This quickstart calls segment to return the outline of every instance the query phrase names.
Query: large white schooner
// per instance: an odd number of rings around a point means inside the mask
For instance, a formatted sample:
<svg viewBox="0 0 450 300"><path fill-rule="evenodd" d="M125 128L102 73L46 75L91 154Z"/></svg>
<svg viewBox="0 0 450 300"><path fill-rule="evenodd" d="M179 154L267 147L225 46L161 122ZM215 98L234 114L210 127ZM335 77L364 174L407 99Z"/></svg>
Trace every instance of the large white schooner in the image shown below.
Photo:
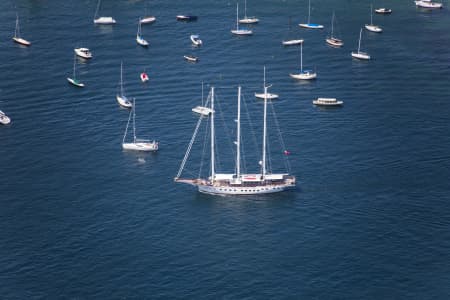
<svg viewBox="0 0 450 300"><path fill-rule="evenodd" d="M198 187L199 192L210 194L231 195L246 195L263 194L279 192L289 189L294 188L296 184L296 177L287 173L270 173L267 169L266 153L267 145L267 96L264 100L264 112L262 152L261 169L260 173L254 173L250 174L241 172L241 87L238 88L238 94L236 139L235 143L236 147L235 169L235 173L220 173L216 172L215 163L215 123L214 121L216 112L214 108L214 87L212 87L210 94L210 106L211 112L209 117L210 119L210 176L206 178L182 178L181 175L189 156L198 131L199 127L204 116L200 117L176 177L174 178L175 182L179 182L193 185ZM268 94L266 85L263 93ZM288 154L287 149L284 154Z"/></svg>

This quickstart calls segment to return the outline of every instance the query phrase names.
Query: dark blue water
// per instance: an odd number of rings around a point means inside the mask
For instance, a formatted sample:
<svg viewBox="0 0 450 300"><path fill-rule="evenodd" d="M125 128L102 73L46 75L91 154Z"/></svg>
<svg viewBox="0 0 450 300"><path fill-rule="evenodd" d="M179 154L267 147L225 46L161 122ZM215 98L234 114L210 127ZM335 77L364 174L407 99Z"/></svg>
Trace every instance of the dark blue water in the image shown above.
<svg viewBox="0 0 450 300"><path fill-rule="evenodd" d="M113 28L91 24L97 1L16 1L0 2L0 92L0 108L12 118L12 125L0 127L0 299L148 299L152 298L365 299L448 299L450 295L450 137L449 133L450 89L450 15L447 0L443 10L430 12L416 9L412 1L374 1L374 6L388 6L395 12L389 16L374 15L374 23L385 28L382 34L364 32L362 46L374 58L369 62L352 61L349 53L357 47L359 28L370 20L368 1L313 0L311 21L327 26L323 31L307 31L294 25L292 34L304 39L304 67L317 69L318 80L302 84L287 76L299 68L299 48L282 48L281 41L287 34L289 15L295 24L307 21L307 1L248 1L248 13L261 19L250 38L237 38L229 34L235 23L235 1L150 1L148 10L158 18L155 24L143 27L143 35L152 44L147 50L136 45L137 18L144 13L145 1L102 1L101 14L114 17L118 23ZM197 120L190 111L201 99L201 81L216 86L229 107L235 106L235 89L227 88L241 84L250 109L261 111L261 105L253 99L253 93L261 91L263 65L273 92L281 95L275 106L298 187L295 191L260 197L218 197L200 194L193 187L172 183ZM121 141L129 113L118 107L115 97L121 62L123 60L126 92L138 101L137 122L140 135L160 140L160 151L155 154L139 154L121 151ZM88 46L95 56L91 61L79 64L79 77L87 86L79 90L65 81L72 71L73 47ZM345 43L341 50L327 47L324 40L329 30L332 10L336 11L338 33ZM316 97L335 97L346 102L342 109L324 110L311 105ZM16 10L20 15L22 36L34 44L28 49L12 43ZM200 33L205 46L193 50L188 37L191 33ZM174 21L177 14L198 14L198 22L182 23ZM185 53L200 56L200 62L193 65L182 60ZM146 86L139 82L139 73L146 68L151 80Z"/></svg>

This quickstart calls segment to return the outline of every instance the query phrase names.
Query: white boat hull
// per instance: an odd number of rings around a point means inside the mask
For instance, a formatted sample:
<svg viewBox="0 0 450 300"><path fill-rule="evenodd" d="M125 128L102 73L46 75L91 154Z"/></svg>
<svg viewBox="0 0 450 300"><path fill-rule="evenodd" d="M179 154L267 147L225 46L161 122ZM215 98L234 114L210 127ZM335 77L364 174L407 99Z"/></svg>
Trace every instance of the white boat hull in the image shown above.
<svg viewBox="0 0 450 300"><path fill-rule="evenodd" d="M353 52L352 51L351 56L354 58L362 60L369 60L371 59L370 55L364 52Z"/></svg>
<svg viewBox="0 0 450 300"><path fill-rule="evenodd" d="M136 42L140 45L144 47L148 47L149 45L148 41L147 41L141 37L139 36L136 37Z"/></svg>
<svg viewBox="0 0 450 300"><path fill-rule="evenodd" d="M303 43L305 41L302 39L299 39L295 40L288 40L282 41L282 44L285 46L295 45L299 45Z"/></svg>
<svg viewBox="0 0 450 300"><path fill-rule="evenodd" d="M159 148L159 146L158 142L152 141L154 142L140 142L128 143L124 143L122 144L122 148L125 150L144 151L157 151Z"/></svg>
<svg viewBox="0 0 450 300"><path fill-rule="evenodd" d="M85 86L84 84L80 82L75 79L69 78L67 78L68 82L75 86L79 87L83 87Z"/></svg>
<svg viewBox="0 0 450 300"><path fill-rule="evenodd" d="M116 95L116 98L120 106L121 104L121 106L126 108L130 108L132 107L132 103L124 96Z"/></svg>
<svg viewBox="0 0 450 300"><path fill-rule="evenodd" d="M375 9L375 12L379 14L391 14L392 12L392 10L391 9L381 8L377 8L379 9Z"/></svg>
<svg viewBox="0 0 450 300"><path fill-rule="evenodd" d="M341 106L343 105L343 101L338 100L334 98L319 98L315 100L313 100L313 104L315 105L322 106Z"/></svg>
<svg viewBox="0 0 450 300"><path fill-rule="evenodd" d="M264 99L267 98L269 100L276 99L280 96L278 94L270 93L264 94L266 93L255 93L255 97L260 99Z"/></svg>
<svg viewBox="0 0 450 300"><path fill-rule="evenodd" d="M147 16L143 18L140 21L141 24L147 24L152 23L156 21L156 17L152 16Z"/></svg>
<svg viewBox="0 0 450 300"><path fill-rule="evenodd" d="M239 23L244 24L254 24L259 22L259 19L254 17L249 17L247 18L241 19L240 18Z"/></svg>
<svg viewBox="0 0 450 300"><path fill-rule="evenodd" d="M382 31L382 28L376 25L374 25L366 24L365 27L368 31L379 33L383 32Z"/></svg>
<svg viewBox="0 0 450 300"><path fill-rule="evenodd" d="M92 58L92 54L89 50L88 48L75 48L74 51L75 52L77 56L87 59L91 59Z"/></svg>
<svg viewBox="0 0 450 300"><path fill-rule="evenodd" d="M247 35L251 35L253 34L252 30L243 29L239 29L237 30L231 30L231 34L232 33L236 35L246 36Z"/></svg>
<svg viewBox="0 0 450 300"><path fill-rule="evenodd" d="M345 44L342 41L342 40L335 38L327 38L326 40L327 44L328 44L335 47L341 47Z"/></svg>
<svg viewBox="0 0 450 300"><path fill-rule="evenodd" d="M110 17L100 17L96 19L94 19L94 23L96 24L103 25L111 25L116 24L116 20L114 18Z"/></svg>
<svg viewBox="0 0 450 300"><path fill-rule="evenodd" d="M200 114L204 116L206 116L210 115L213 111L211 108L202 106L197 106L193 108L192 107L192 111L196 113Z"/></svg>
<svg viewBox="0 0 450 300"><path fill-rule="evenodd" d="M267 194L285 191L286 190L295 188L295 184L284 184L280 185L269 185L254 187L219 187L208 185L198 185L198 191L202 193L218 195L252 195Z"/></svg>
<svg viewBox="0 0 450 300"><path fill-rule="evenodd" d="M315 24L309 23L310 24L300 23L299 26L304 28L315 29L323 29L324 27L324 26L319 24Z"/></svg>
<svg viewBox="0 0 450 300"><path fill-rule="evenodd" d="M184 57L187 61L192 62L197 62L198 60L198 58L197 57L185 55Z"/></svg>
<svg viewBox="0 0 450 300"><path fill-rule="evenodd" d="M13 41L19 44L26 46L30 46L31 44L32 43L22 38L14 37L13 36Z"/></svg>
<svg viewBox="0 0 450 300"><path fill-rule="evenodd" d="M290 76L291 78L303 80L309 80L316 79L317 75L316 73L311 73L307 72L309 73L297 73L299 74L291 73Z"/></svg>
<svg viewBox="0 0 450 300"><path fill-rule="evenodd" d="M0 123L4 125L6 125L10 124L11 120L6 114L1 111L0 112Z"/></svg>
<svg viewBox="0 0 450 300"><path fill-rule="evenodd" d="M442 3L433 2L429 1L419 0L421 1L415 1L416 6L424 8L442 8Z"/></svg>

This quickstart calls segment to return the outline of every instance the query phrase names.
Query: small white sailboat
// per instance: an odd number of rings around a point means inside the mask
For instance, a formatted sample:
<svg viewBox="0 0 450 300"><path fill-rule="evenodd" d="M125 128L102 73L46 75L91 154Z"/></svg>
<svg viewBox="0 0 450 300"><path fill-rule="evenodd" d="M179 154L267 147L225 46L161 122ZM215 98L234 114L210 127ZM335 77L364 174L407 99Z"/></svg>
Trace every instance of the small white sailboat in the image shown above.
<svg viewBox="0 0 450 300"><path fill-rule="evenodd" d="M120 106L127 108L131 108L133 105L125 95L123 85L123 64L121 61L120 78L120 84L119 82L120 93L116 94L116 98Z"/></svg>
<svg viewBox="0 0 450 300"><path fill-rule="evenodd" d="M209 116L212 112L211 108L210 108L207 106L209 101L209 99L206 100L206 102L204 102L204 86L202 81L202 104L193 108L192 107L192 112L205 116Z"/></svg>
<svg viewBox="0 0 450 300"><path fill-rule="evenodd" d="M236 21L236 28L235 30L231 30L231 34L232 33L236 35L252 35L253 33L253 31L249 29L243 28L240 29L239 26L238 11L239 13L239 4L237 3Z"/></svg>
<svg viewBox="0 0 450 300"><path fill-rule="evenodd" d="M4 112L0 110L0 123L4 125L6 125L10 124L11 120Z"/></svg>
<svg viewBox="0 0 450 300"><path fill-rule="evenodd" d="M259 19L255 17L248 17L247 14L247 7L246 0L244 2L244 18L239 20L239 23L244 24L254 24L259 22Z"/></svg>
<svg viewBox="0 0 450 300"><path fill-rule="evenodd" d="M360 51L361 42L362 34L362 29L361 27L360 32L358 45L358 49L357 52L351 52L351 56L358 59L365 60L370 60L371 58L369 54L365 52Z"/></svg>
<svg viewBox="0 0 450 300"><path fill-rule="evenodd" d="M21 39L20 33L19 20L18 13L16 16L15 33L14 31L13 41L24 46L30 46L31 44L32 43L28 41L22 38Z"/></svg>
<svg viewBox="0 0 450 300"><path fill-rule="evenodd" d="M288 32L289 34L287 38L288 39L282 40L282 45L286 46L297 45L298 45L304 42L304 40L302 39L292 39L290 38L291 26L291 19L289 16L289 27Z"/></svg>
<svg viewBox="0 0 450 300"><path fill-rule="evenodd" d="M100 8L101 0L99 0L97 6L94 17L94 24L105 25L111 25L116 23L116 21L114 18L110 17L99 17L98 14Z"/></svg>
<svg viewBox="0 0 450 300"><path fill-rule="evenodd" d="M331 25L331 32L330 37L328 37L326 38L326 42L330 45L336 47L342 47L344 43L343 42L342 40L335 37L334 38L333 32L334 34L334 24L335 14L333 10Z"/></svg>
<svg viewBox="0 0 450 300"><path fill-rule="evenodd" d="M201 46L202 44L202 40L201 40L199 35L195 34L191 35L190 34L190 39L193 44L193 45L197 46Z"/></svg>
<svg viewBox="0 0 450 300"><path fill-rule="evenodd" d="M343 105L343 101L338 100L335 98L318 98L314 100L313 99L313 104L319 106L341 106Z"/></svg>
<svg viewBox="0 0 450 300"><path fill-rule="evenodd" d="M295 78L293 79L307 80L311 80L316 78L318 74L311 70L303 70L302 53L302 46L304 45L301 45L300 50L300 72L298 73L290 73L290 77Z"/></svg>
<svg viewBox="0 0 450 300"><path fill-rule="evenodd" d="M311 5L311 0L309 0L308 9L308 19L307 23L300 23L299 26L304 28L317 29L322 29L325 27L322 25L314 23L310 23L310 19Z"/></svg>
<svg viewBox="0 0 450 300"><path fill-rule="evenodd" d="M210 167L209 176L190 178L181 178L182 173L189 156L197 135L199 127L203 118L200 117L193 135L174 181L191 185L196 186L199 192L208 194L221 195L255 195L281 192L286 190L295 188L296 182L296 178L288 172L282 173L272 173L268 170L268 166L273 164L268 163L267 147L268 143L267 124L267 97L264 101L263 120L262 147L262 158L259 163L260 167L260 172L254 173L247 173L241 172L241 88L239 85L238 90L238 97L236 127L236 139L234 143L236 146L236 152L234 173L220 173L216 171L216 147L215 118L216 112L214 109L215 95L215 91L214 87L211 88L210 97L210 107L212 111L209 118L210 130ZM268 94L266 86L263 94ZM289 154L288 150L284 150L284 154ZM282 131L279 131L280 136Z"/></svg>
<svg viewBox="0 0 450 300"><path fill-rule="evenodd" d="M278 94L270 93L266 93L262 92L264 93L255 93L255 97L260 99L264 99L271 100L276 99L279 97ZM266 70L265 66L264 65L264 69L263 74L264 72L263 79L263 90L266 91ZM267 87L271 87L269 86L271 85L267 86Z"/></svg>
<svg viewBox="0 0 450 300"><path fill-rule="evenodd" d="M433 2L430 0L416 0L415 3L417 7L426 8L432 9L439 8L439 9L443 7L442 3L434 2Z"/></svg>
<svg viewBox="0 0 450 300"><path fill-rule="evenodd" d="M370 15L371 23L369 24L365 24L365 28L370 31L373 32L380 33L382 32L382 28L378 26L373 24L373 7L371 3L370 8Z"/></svg>
<svg viewBox="0 0 450 300"><path fill-rule="evenodd" d="M72 78L68 77L67 78L68 82L78 87L83 87L85 86L84 83L80 82L76 77L76 56L74 53L73 66L73 73Z"/></svg>
<svg viewBox="0 0 450 300"><path fill-rule="evenodd" d="M149 45L148 41L147 41L142 37L141 28L141 23L139 19L138 26L138 30L136 36L136 42L140 45L144 47L148 47Z"/></svg>
<svg viewBox="0 0 450 300"><path fill-rule="evenodd" d="M157 151L159 147L159 143L157 141L153 140L139 139L136 137L135 114L136 107L135 103L135 99L133 99L133 107L130 113L127 124L122 143L122 147L124 150L145 151ZM126 139L131 118L133 119L133 141L131 142L125 142Z"/></svg>
<svg viewBox="0 0 450 300"><path fill-rule="evenodd" d="M87 48L82 47L80 48L75 48L74 51L76 55L82 58L87 59L91 59L93 56L89 49Z"/></svg>

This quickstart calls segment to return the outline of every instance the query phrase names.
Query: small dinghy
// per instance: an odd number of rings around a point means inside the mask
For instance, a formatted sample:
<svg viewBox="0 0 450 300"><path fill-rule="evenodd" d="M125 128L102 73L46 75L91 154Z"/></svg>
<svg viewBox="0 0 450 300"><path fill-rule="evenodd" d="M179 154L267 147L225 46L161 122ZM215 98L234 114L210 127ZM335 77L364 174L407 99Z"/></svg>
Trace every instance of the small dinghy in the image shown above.
<svg viewBox="0 0 450 300"><path fill-rule="evenodd" d="M190 62L196 62L198 61L198 57L191 55L184 55L185 60L189 61Z"/></svg>
<svg viewBox="0 0 450 300"><path fill-rule="evenodd" d="M190 35L190 39L195 46L200 46L202 45L202 41L199 36L200 35L193 34L195 35Z"/></svg>
<svg viewBox="0 0 450 300"><path fill-rule="evenodd" d="M382 14L391 14L392 12L392 10L387 8L377 8L379 9L375 9L375 13Z"/></svg>
<svg viewBox="0 0 450 300"><path fill-rule="evenodd" d="M176 17L177 21L184 21L186 22L195 21L199 18L197 16L191 15L177 15Z"/></svg>
<svg viewBox="0 0 450 300"><path fill-rule="evenodd" d="M150 79L149 78L146 72L142 72L140 75L140 78L142 82L146 82Z"/></svg>
<svg viewBox="0 0 450 300"><path fill-rule="evenodd" d="M0 110L0 123L4 125L8 125L11 121L11 120L4 112Z"/></svg>

